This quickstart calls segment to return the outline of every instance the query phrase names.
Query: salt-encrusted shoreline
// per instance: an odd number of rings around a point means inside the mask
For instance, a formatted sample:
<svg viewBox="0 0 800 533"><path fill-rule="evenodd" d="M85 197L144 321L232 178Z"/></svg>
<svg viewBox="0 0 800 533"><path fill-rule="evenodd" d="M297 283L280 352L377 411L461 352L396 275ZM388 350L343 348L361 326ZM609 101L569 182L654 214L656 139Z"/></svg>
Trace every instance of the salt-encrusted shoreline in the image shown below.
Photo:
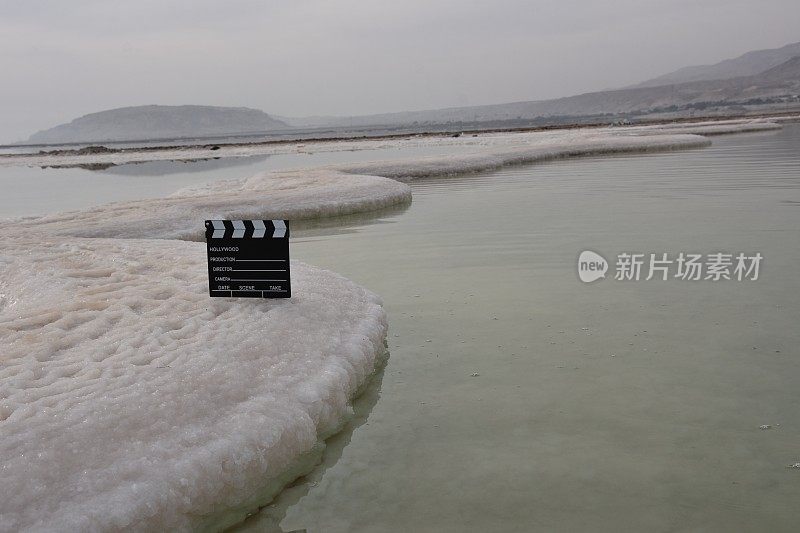
<svg viewBox="0 0 800 533"><path fill-rule="evenodd" d="M194 242L114 239L66 239L40 234L21 234L0 238L1 290L5 298L0 314L3 359L0 382L0 448L4 494L0 502L0 531L192 530L263 491L265 483L296 467L298 459L319 447L319 439L335 430L350 411L349 402L381 361L387 324L379 298L336 274L296 262L292 264L294 294L291 300L208 299L204 246Z"/></svg>
<svg viewBox="0 0 800 533"><path fill-rule="evenodd" d="M182 191L162 199L116 203L87 210L0 222L0 338L4 347L0 379L0 448L5 499L0 499L0 530L187 530L223 523L258 504L253 495L267 495L290 478L349 413L349 403L380 362L388 325L378 297L336 274L298 263L293 263L293 299L279 301L208 299L204 246L175 239L200 239L206 218L272 218L311 219L373 210L410 201L410 187L397 181L461 173L572 156L706 147L709 139L683 132L711 127L701 124L671 129L625 128L485 138L472 154L338 166L306 171L274 172ZM731 132L775 127L740 123L724 126Z"/></svg>
<svg viewBox="0 0 800 533"><path fill-rule="evenodd" d="M670 123L661 125L556 129L522 132L473 132L456 137L449 135L417 135L411 134L392 138L336 139L274 143L222 144L216 148L211 146L170 146L135 149L107 153L73 154L0 154L0 166L69 166L138 163L142 162L172 160L179 161L202 159L302 153L357 151L387 148L426 147L435 146L461 146L477 149L499 147L522 146L545 139L556 139L582 134L610 135L645 132L655 134L663 131L673 133L703 133L702 127L709 134L735 133L774 129L776 125L767 119L735 119L689 123ZM770 118L775 121L794 120L796 116Z"/></svg>

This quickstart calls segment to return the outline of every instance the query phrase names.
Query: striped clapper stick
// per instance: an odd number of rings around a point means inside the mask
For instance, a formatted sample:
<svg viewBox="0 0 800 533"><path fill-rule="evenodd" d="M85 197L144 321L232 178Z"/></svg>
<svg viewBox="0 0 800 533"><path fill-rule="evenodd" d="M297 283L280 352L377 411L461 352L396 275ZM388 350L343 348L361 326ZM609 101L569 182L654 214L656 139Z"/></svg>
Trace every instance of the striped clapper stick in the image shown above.
<svg viewBox="0 0 800 533"><path fill-rule="evenodd" d="M289 251L289 233L288 220L208 220L205 222L208 262L209 285L210 297L289 298L291 295Z"/></svg>

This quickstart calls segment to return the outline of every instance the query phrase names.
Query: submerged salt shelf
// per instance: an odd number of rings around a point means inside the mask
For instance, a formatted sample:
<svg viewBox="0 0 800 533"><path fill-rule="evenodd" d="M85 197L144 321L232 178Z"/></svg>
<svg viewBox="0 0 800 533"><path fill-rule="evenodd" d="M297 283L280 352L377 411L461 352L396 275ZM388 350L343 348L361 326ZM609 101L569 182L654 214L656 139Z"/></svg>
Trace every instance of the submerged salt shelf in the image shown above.
<svg viewBox="0 0 800 533"><path fill-rule="evenodd" d="M4 345L0 403L4 498L0 502L0 531L21 529L75 531L119 529L158 530L195 528L214 514L242 504L264 490L264 479L275 479L318 443L319 436L331 433L348 413L350 398L373 371L386 334L386 317L377 297L336 274L296 262L292 266L296 294L288 301L208 299L204 245L186 242L55 238L29 234L0 241L1 279L0 335Z"/></svg>
<svg viewBox="0 0 800 533"><path fill-rule="evenodd" d="M307 219L369 211L410 201L410 187L395 180L459 173L570 156L705 147L710 141L697 135L626 128L609 128L529 134L495 134L466 141L475 144L476 154L427 158L411 162L379 162L294 172L272 172L180 191L163 199L111 204L87 210L0 223L0 338L6 347L0 382L0 449L4 458L3 480L9 496L0 503L0 530L190 529L206 524L231 510L252 509L292 475L299 461L348 416L348 402L372 372L385 347L386 319L377 297L340 276L302 264L293 265L295 294L288 302L208 299L204 247L197 243L162 239L200 239L207 218L274 218Z"/></svg>

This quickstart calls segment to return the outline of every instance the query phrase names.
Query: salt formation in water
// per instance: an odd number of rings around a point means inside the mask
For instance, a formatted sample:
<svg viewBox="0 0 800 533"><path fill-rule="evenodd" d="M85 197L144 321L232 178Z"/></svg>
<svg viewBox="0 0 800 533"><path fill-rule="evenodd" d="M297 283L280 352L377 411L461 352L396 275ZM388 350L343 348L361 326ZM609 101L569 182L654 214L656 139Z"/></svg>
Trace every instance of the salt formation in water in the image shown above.
<svg viewBox="0 0 800 533"><path fill-rule="evenodd" d="M383 177L363 175L350 175L330 170L309 171L298 172L265 172L246 179L221 181L201 188L179 191L169 197L114 203L84 210L21 220L14 226L39 229L63 235L86 237L147 238L202 240L205 231L203 220L210 219L285 219L293 220L337 216L378 209L411 201L411 192L408 186Z"/></svg>
<svg viewBox="0 0 800 533"><path fill-rule="evenodd" d="M669 134L678 133L702 135L710 136L716 135L778 130L782 128L779 124L758 120L736 120L734 121L726 121L722 123L712 121L688 123L680 123L660 125L646 126L634 129L647 134L654 134L665 133Z"/></svg>
<svg viewBox="0 0 800 533"><path fill-rule="evenodd" d="M482 151L475 153L421 158L414 161L381 161L359 164L341 165L334 167L342 171L357 174L373 174L388 177L402 181L408 181L416 178L451 175L473 172L492 170L508 165L532 163L566 157L634 152L686 149L711 145L710 141L702 136L681 134L675 135L613 135L606 133L601 134L583 130L554 139L548 136L522 146Z"/></svg>
<svg viewBox="0 0 800 533"><path fill-rule="evenodd" d="M264 480L276 479L338 426L349 411L348 402L372 372L382 352L387 323L379 298L338 275L299 263L292 264L294 294L291 300L237 300L208 298L204 244L190 242L89 239L71 239L25 234L0 240L0 336L4 350L0 391L0 447L3 493L0 503L0 530L92 531L125 528L149 531L196 528L211 514L241 505L264 489Z"/></svg>
<svg viewBox="0 0 800 533"><path fill-rule="evenodd" d="M335 216L379 209L412 200L410 188L396 180L407 181L415 178L450 175L492 169L505 165L529 163L571 156L681 149L705 146L711 141L698 135L613 135L581 130L567 134L540 136L536 141L525 145L481 150L474 153L423 158L415 161L388 161L330 167L315 170L266 172L246 179L226 180L195 189L184 189L166 198L114 203L86 210L21 220L17 225L42 229L64 235L90 237L202 239L203 228L197 221L208 219L286 219L295 220Z"/></svg>
<svg viewBox="0 0 800 533"><path fill-rule="evenodd" d="M0 452L3 458L0 530L92 531L121 529L148 530L194 529L232 509L252 508L270 482L274 488L291 480L292 468L348 415L348 402L372 372L383 350L387 319L377 297L340 276L302 264L293 264L293 299L280 301L209 299L204 245L163 239L201 239L205 218L311 218L367 211L410 200L410 187L394 180L448 174L577 155L686 148L707 145L705 137L637 129L604 129L550 133L492 134L459 142L473 143L478 153L425 159L415 162L381 162L297 172L273 172L184 191L162 199L112 204L82 211L0 223L0 340L4 348L0 370Z"/></svg>
<svg viewBox="0 0 800 533"><path fill-rule="evenodd" d="M220 145L218 149L206 146L167 147L144 150L131 149L118 152L83 154L7 154L0 156L0 166L15 165L60 166L102 164L120 164L164 160L193 160L207 158L222 158L299 153L355 151L366 151L374 149L449 146L462 146L468 148L526 146L532 143L565 140L588 134L614 135L680 133L715 134L776 129L780 126L761 119L735 119L727 120L640 126L586 128L582 129L517 132L483 132L479 134L454 137L447 135L414 135L402 138L384 138L312 141L293 143L274 143L235 145ZM775 121L796 120L796 117L777 117L769 119Z"/></svg>

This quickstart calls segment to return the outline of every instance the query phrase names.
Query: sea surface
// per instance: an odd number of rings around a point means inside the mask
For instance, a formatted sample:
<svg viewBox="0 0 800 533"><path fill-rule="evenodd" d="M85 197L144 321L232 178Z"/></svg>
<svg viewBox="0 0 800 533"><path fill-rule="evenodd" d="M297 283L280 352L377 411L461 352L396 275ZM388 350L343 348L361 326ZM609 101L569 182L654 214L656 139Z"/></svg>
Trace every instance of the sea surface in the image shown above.
<svg viewBox="0 0 800 533"><path fill-rule="evenodd" d="M356 418L329 443L325 463L240 527L244 531L386 532L391 531L798 531L800 489L800 449L800 125L787 124L784 131L716 137L710 148L678 152L564 160L471 175L413 183L414 202L407 210L345 220L296 233L291 247L294 258L337 271L383 296L390 323L388 363L356 405ZM614 280L614 262L619 252L674 253L762 253L759 277L755 281ZM607 278L586 285L577 278L578 253L589 248L612 262Z"/></svg>

